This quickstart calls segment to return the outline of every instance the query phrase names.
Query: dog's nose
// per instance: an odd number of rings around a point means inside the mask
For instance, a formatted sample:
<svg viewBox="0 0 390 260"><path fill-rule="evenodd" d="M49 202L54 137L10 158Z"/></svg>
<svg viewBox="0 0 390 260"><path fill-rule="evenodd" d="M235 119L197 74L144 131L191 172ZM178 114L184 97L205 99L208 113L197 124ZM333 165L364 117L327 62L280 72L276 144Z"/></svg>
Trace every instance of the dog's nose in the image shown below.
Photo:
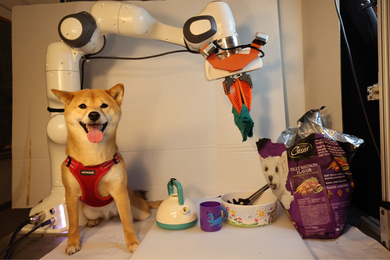
<svg viewBox="0 0 390 260"><path fill-rule="evenodd" d="M91 112L90 112L88 116L90 120L94 121L94 122L98 120L100 117L100 113L98 112L93 112L95 111Z"/></svg>
<svg viewBox="0 0 390 260"><path fill-rule="evenodd" d="M268 176L269 181L272 182L273 178L273 176Z"/></svg>

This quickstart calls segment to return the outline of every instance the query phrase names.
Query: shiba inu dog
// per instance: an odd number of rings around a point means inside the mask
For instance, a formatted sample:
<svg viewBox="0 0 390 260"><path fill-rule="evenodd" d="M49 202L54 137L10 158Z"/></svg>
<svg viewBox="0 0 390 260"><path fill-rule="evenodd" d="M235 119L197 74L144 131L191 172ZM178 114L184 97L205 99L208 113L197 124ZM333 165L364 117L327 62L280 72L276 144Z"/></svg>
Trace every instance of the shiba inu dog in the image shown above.
<svg viewBox="0 0 390 260"><path fill-rule="evenodd" d="M290 210L290 205L294 198L291 194L286 188L287 177L288 173L287 155L285 151L281 156L270 156L266 158L262 158L260 155L260 161L263 173L267 182L269 186L272 190L274 194L278 199L285 209Z"/></svg>
<svg viewBox="0 0 390 260"><path fill-rule="evenodd" d="M65 109L64 115L67 126L67 142L66 153L68 157L62 165L62 181L65 188L65 196L69 220L69 229L66 253L70 255L80 250L80 240L78 220L78 200L83 201L83 212L89 220L87 226L92 227L98 225L103 218L108 218L119 213L123 227L126 243L129 251L134 252L139 245L139 241L133 229L132 218L142 220L150 217L150 208L157 208L161 202L148 202L139 196L135 195L128 184L125 164L120 156L116 142L116 134L121 115L121 108L124 92L124 87L121 83L108 90L96 89L87 89L74 92L69 92L52 89L53 93L61 100Z"/></svg>

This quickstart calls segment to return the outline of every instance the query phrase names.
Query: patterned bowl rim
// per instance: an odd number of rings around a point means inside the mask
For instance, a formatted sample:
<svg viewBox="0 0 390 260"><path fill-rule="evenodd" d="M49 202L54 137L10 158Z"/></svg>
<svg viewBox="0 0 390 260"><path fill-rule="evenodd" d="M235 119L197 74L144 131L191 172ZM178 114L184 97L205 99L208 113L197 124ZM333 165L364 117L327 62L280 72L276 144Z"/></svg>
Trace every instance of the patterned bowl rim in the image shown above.
<svg viewBox="0 0 390 260"><path fill-rule="evenodd" d="M248 205L241 205L230 203L228 203L226 197L233 194L240 193L247 193L246 197L247 196L249 196L255 192L256 191L249 191L243 190L245 191L237 191L226 193L221 196L221 201L226 204L227 204L231 207L238 208L244 207L248 209L249 208L265 207L270 206L276 203L277 202L277 198L273 193L269 191L265 191L261 196L263 196L266 194L272 198L272 201L267 203L262 204Z"/></svg>

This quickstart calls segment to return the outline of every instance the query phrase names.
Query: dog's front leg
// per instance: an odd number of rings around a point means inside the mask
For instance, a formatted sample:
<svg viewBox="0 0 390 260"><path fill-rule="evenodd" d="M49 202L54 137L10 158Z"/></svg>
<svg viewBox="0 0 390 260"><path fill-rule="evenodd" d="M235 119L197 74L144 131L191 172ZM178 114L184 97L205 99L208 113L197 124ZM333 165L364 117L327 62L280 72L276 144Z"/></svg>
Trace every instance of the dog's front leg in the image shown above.
<svg viewBox="0 0 390 260"><path fill-rule="evenodd" d="M126 187L126 186L112 193L111 194L115 201L116 202L119 213L123 227L125 237L127 246L129 251L134 253L140 243L135 233L132 222L132 217L130 205L130 201Z"/></svg>
<svg viewBox="0 0 390 260"><path fill-rule="evenodd" d="M80 236L79 231L78 210L78 199L80 199L71 192L66 192L65 196L69 222L69 225L68 240L66 248L66 253L70 255L77 253L80 249Z"/></svg>

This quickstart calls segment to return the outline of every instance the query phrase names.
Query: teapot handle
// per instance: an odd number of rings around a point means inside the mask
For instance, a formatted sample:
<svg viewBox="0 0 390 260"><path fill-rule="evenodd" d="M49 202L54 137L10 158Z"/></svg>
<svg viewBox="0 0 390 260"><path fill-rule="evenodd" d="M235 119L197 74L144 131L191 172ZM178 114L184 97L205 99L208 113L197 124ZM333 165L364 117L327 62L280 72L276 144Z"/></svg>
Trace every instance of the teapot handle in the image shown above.
<svg viewBox="0 0 390 260"><path fill-rule="evenodd" d="M173 186L176 186L178 193L178 197L179 205L183 205L184 204L183 191L182 186L179 181L178 182L175 178L171 178L167 185L168 189L168 194L170 195L174 193L174 189Z"/></svg>

